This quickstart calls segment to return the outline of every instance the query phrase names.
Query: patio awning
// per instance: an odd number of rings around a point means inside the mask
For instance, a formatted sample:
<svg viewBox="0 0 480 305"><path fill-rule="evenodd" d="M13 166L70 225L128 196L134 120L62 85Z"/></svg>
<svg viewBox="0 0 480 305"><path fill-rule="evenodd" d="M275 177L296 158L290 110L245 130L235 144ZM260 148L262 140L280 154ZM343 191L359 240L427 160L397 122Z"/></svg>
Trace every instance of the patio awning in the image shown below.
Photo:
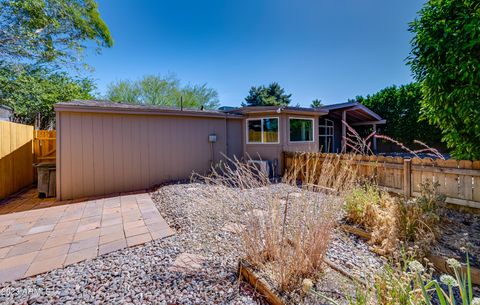
<svg viewBox="0 0 480 305"><path fill-rule="evenodd" d="M348 102L344 103L325 106L321 108L329 111L329 116L333 118L341 120L344 112L346 112L346 120L348 124L352 126L367 125L372 125L385 124L386 120L382 118L376 113L371 110L367 107L357 102Z"/></svg>

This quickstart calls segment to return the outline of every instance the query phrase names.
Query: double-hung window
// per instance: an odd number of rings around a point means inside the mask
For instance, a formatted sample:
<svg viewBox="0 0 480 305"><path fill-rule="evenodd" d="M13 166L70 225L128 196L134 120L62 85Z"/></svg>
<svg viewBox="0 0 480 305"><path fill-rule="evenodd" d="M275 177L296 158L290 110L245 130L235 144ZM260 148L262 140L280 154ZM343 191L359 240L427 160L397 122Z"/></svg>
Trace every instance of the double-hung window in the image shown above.
<svg viewBox="0 0 480 305"><path fill-rule="evenodd" d="M307 118L289 118L289 142L314 142L314 120Z"/></svg>
<svg viewBox="0 0 480 305"><path fill-rule="evenodd" d="M271 118L261 118L247 119L247 144L266 143L279 143L279 120L276 116Z"/></svg>

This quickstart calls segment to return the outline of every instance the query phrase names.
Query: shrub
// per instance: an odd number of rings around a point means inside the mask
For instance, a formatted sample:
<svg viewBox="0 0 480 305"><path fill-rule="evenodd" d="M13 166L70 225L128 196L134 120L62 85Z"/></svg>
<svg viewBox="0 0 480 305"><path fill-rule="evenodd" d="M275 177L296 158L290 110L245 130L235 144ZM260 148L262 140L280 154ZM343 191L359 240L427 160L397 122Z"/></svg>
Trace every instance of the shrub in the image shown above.
<svg viewBox="0 0 480 305"><path fill-rule="evenodd" d="M446 292L436 280L432 280L424 286L422 286L422 293L425 303L432 304L433 299L428 290L433 288L435 292L434 295L438 300L441 305L456 305L456 298L453 292L454 287L458 287L459 292L462 305L476 305L480 304L480 298L474 298L473 293L473 288L471 278L471 272L468 253L466 257L467 258L466 273L462 273L460 263L454 259L449 259L447 262L454 271L455 277L448 275L441 275L440 280L447 288Z"/></svg>
<svg viewBox="0 0 480 305"><path fill-rule="evenodd" d="M420 252L424 253L428 251L431 245L437 238L439 232L439 228L438 224L440 219L439 203L444 201L444 196L439 195L437 191L438 187L438 183L431 183L428 181L421 185L421 196L419 197L408 200L399 200L399 219L398 223L400 236L403 241L408 242L413 242L420 250Z"/></svg>
<svg viewBox="0 0 480 305"><path fill-rule="evenodd" d="M351 190L345 197L345 206L346 216L349 221L357 224L369 230L373 229L375 227L376 219L376 214L381 203L382 195L374 184L368 184L364 186L358 186Z"/></svg>
<svg viewBox="0 0 480 305"><path fill-rule="evenodd" d="M371 233L371 237L369 242L375 246L377 250L384 254L397 252L401 242L407 244L411 243L416 246L418 255L423 255L428 252L431 245L437 238L439 228L438 224L440 219L439 214L438 203L443 201L445 198L437 193L438 184L434 184L427 181L421 185L421 196L407 200L402 198L394 198L384 192L379 191L375 185L371 184L357 187L345 196L345 203L346 219L363 227Z"/></svg>
<svg viewBox="0 0 480 305"><path fill-rule="evenodd" d="M480 298L474 297L468 253L467 257L466 272L462 273L461 264L454 259L449 259L447 262L454 272L454 276L444 274L440 276L440 283L432 277L433 270L432 266L429 262L426 267L419 262L413 259L415 253L411 250L406 253L403 253L399 260L389 262L385 264L384 268L375 275L373 287L366 287L356 290L353 296L347 296L348 304L353 305L378 304L379 305L429 305L433 304L448 305L476 305L480 304ZM308 292L318 296L326 300L335 305L339 305L339 303L309 288ZM454 290L458 289L459 297L455 295ZM370 294L370 290L374 292Z"/></svg>
<svg viewBox="0 0 480 305"><path fill-rule="evenodd" d="M363 287L355 290L354 295L347 295L348 304L353 305L378 304L379 305L416 305L425 304L422 292L422 288L425 283L431 281L432 277L432 268L426 268L420 263L412 259L415 253L411 250L407 252L402 251L400 258L386 261L384 267L375 274L373 281L368 287ZM324 296L312 290L311 292L327 300ZM328 299L331 304L340 305L335 301Z"/></svg>

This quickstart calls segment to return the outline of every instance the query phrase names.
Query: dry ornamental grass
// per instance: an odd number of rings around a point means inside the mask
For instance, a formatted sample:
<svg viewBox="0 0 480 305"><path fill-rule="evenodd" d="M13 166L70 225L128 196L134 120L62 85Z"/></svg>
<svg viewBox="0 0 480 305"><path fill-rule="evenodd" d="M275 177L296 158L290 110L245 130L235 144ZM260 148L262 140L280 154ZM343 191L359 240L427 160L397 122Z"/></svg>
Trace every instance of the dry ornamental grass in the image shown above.
<svg viewBox="0 0 480 305"><path fill-rule="evenodd" d="M231 201L240 203L233 210L223 211L231 215L236 215L236 225L247 260L256 268L265 270L270 275L278 291L289 291L300 289L302 280L306 278L317 278L323 269L323 261L341 206L341 199L336 196L326 196L309 190L313 188L325 188L338 192L337 185L344 185L337 180L331 180L304 184L306 188L298 188L296 184L297 180L293 175L305 174L309 171L305 167L296 170L286 176L284 180L293 186L282 192L275 191L272 187L272 183L265 174L257 170L252 164L235 160L229 160L229 162L214 170L209 176L197 177L213 188L236 188L239 192L228 192ZM240 200L236 197L240 192L251 189L263 189L261 196ZM337 164L324 162L324 168L317 167L313 164L315 171L332 170ZM221 203L217 203L219 208L225 207ZM312 178L316 176L309 174Z"/></svg>

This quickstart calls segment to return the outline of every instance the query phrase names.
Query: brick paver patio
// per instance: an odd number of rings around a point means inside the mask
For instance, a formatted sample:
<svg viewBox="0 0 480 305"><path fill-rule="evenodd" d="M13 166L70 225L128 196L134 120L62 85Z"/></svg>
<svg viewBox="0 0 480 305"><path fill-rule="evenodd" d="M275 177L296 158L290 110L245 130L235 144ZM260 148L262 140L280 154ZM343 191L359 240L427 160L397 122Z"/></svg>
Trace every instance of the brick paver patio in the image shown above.
<svg viewBox="0 0 480 305"><path fill-rule="evenodd" d="M148 194L129 195L89 201L9 214L0 216L0 283L23 278L46 272L88 259L124 248L142 244L152 240L159 239L172 235L173 231L161 216Z"/></svg>

